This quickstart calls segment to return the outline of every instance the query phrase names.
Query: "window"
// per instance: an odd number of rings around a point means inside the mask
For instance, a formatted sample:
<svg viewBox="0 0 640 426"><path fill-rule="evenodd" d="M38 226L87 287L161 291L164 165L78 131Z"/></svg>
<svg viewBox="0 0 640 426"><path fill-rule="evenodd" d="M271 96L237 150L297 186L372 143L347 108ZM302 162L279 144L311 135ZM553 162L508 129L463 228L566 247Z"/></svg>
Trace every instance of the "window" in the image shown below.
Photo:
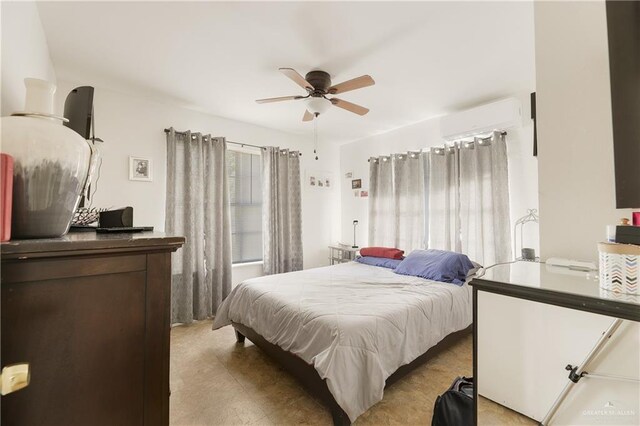
<svg viewBox="0 0 640 426"><path fill-rule="evenodd" d="M261 155L257 154L227 150L227 171L229 179L230 204L231 210L232 254L232 263L242 263L262 260L262 183L260 167Z"/></svg>

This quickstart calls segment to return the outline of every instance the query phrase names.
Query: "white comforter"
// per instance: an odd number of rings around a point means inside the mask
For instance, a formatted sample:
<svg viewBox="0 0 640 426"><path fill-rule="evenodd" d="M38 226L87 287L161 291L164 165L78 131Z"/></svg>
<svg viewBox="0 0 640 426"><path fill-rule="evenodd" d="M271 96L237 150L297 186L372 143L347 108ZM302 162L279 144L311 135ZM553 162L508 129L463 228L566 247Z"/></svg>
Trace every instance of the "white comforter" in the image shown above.
<svg viewBox="0 0 640 426"><path fill-rule="evenodd" d="M401 366L410 362L428 350L450 333L466 328L471 324L471 291L467 284L460 286L395 274L388 269L351 262L339 265L250 279L237 286L221 306L213 323L213 330L222 327L233 321L248 326L272 343L312 364L327 384L336 401L353 421L382 398L386 379Z"/></svg>

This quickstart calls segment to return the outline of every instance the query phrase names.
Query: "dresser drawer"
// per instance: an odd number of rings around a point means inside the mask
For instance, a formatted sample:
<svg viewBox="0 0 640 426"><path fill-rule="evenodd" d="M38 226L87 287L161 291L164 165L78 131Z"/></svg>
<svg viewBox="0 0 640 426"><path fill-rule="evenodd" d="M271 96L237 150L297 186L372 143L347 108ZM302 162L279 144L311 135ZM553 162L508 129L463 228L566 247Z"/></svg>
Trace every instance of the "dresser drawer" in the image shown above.
<svg viewBox="0 0 640 426"><path fill-rule="evenodd" d="M137 271L93 276L12 283L2 283L1 318L2 361L4 365L29 361L31 374L31 384L20 391L2 397L2 424L29 425L143 425L145 357L145 312L146 271ZM39 401L36 410L33 401Z"/></svg>
<svg viewBox="0 0 640 426"><path fill-rule="evenodd" d="M65 259L35 259L15 260L3 262L3 267L1 272L2 282L13 283L52 279L57 279L81 276L91 276L118 273L141 271L146 270L146 255L122 255L118 256L90 256Z"/></svg>

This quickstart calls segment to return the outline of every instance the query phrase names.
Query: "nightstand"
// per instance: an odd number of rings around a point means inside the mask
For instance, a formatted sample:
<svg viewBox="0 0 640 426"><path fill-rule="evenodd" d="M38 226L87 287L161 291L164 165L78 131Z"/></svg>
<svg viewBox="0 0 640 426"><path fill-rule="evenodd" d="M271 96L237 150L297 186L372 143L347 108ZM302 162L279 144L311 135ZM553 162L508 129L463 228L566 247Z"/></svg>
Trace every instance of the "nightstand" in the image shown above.
<svg viewBox="0 0 640 426"><path fill-rule="evenodd" d="M354 260L360 248L354 248L347 246L335 245L337 246L328 246L330 251L329 260L331 265L348 262Z"/></svg>

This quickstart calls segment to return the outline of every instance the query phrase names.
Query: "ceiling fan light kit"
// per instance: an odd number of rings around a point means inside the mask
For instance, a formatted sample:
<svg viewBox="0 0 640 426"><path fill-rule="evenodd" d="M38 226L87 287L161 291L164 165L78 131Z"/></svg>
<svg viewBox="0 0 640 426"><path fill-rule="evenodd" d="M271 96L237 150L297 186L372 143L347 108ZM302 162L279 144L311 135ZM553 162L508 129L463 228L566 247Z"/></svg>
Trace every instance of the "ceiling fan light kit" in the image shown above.
<svg viewBox="0 0 640 426"><path fill-rule="evenodd" d="M315 70L308 72L304 78L295 70L291 68L281 68L278 70L308 92L306 96L288 96L255 100L258 103L267 103L294 100L306 99L306 110L303 116L303 121L310 121L327 111L329 107L333 105L362 116L368 113L370 109L336 98L328 98L327 95L331 95L338 94L374 85L375 83L371 76L365 75L346 81L336 85L332 85L329 73L321 70Z"/></svg>
<svg viewBox="0 0 640 426"><path fill-rule="evenodd" d="M322 114L327 111L332 104L331 102L323 97L311 97L306 99L305 103L307 104L307 110L314 115Z"/></svg>

